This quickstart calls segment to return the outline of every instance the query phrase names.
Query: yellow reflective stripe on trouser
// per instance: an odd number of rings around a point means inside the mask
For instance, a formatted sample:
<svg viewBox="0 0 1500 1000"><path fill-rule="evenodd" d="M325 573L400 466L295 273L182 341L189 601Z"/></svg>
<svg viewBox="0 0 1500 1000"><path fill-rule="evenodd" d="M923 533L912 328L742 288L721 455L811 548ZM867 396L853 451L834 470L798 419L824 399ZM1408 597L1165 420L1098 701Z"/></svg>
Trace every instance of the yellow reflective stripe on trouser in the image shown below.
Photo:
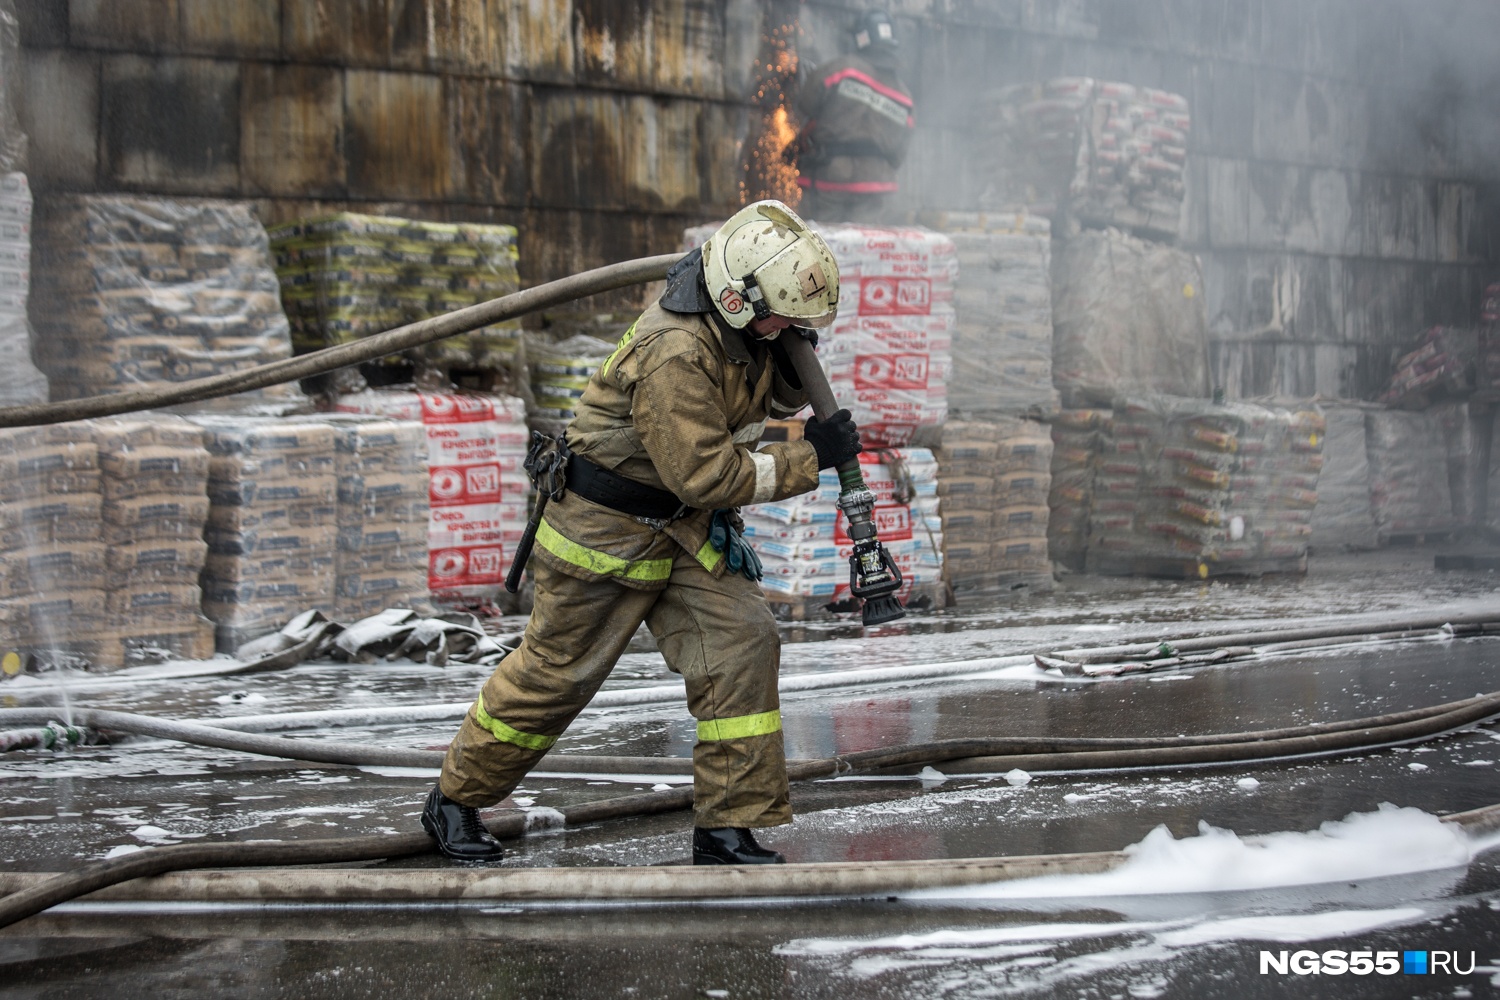
<svg viewBox="0 0 1500 1000"><path fill-rule="evenodd" d="M578 544L560 534L544 519L538 525L536 540L545 549L564 561L593 573L646 582L663 581L671 577L673 558L631 561Z"/></svg>
<svg viewBox="0 0 1500 1000"><path fill-rule="evenodd" d="M781 730L781 719L779 709L759 714L722 719L700 721L697 725L697 736L700 741L718 741L770 734Z"/></svg>
<svg viewBox="0 0 1500 1000"><path fill-rule="evenodd" d="M705 541L695 555L698 562L707 570L713 571L724 557L724 553L714 548L710 541Z"/></svg>
<svg viewBox="0 0 1500 1000"><path fill-rule="evenodd" d="M513 744L527 749L544 751L550 749L559 737L524 733L490 716L485 709L481 698L476 701L474 707L475 718L479 725L488 731L499 741Z"/></svg>

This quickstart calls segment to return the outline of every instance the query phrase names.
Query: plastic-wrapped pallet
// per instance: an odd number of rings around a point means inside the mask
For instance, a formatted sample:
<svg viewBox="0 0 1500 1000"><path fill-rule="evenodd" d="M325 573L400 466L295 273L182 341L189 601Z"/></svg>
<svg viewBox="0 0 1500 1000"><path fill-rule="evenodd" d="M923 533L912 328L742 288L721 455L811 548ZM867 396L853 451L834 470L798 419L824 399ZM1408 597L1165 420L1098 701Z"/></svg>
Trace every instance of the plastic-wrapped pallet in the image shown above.
<svg viewBox="0 0 1500 1000"><path fill-rule="evenodd" d="M88 195L39 199L32 248L35 267L30 311L36 334L33 355L50 380L53 399L66 399L163 386L249 368L292 355L264 230L249 205L228 201L180 200L118 195ZM233 406L243 407L247 399L286 405L302 400L296 385L282 385L235 396ZM229 405L210 401L197 406L211 410Z"/></svg>
<svg viewBox="0 0 1500 1000"><path fill-rule="evenodd" d="M48 399L47 377L33 364L31 349L32 338L26 308L30 285L32 198L26 175L19 173L0 174L0 405L19 405L42 402Z"/></svg>
<svg viewBox="0 0 1500 1000"><path fill-rule="evenodd" d="M1393 536L1449 531L1454 527L1443 428L1435 415L1425 412L1371 411L1366 413L1366 442L1372 503L1378 531L1383 542Z"/></svg>
<svg viewBox="0 0 1500 1000"><path fill-rule="evenodd" d="M1500 439L1500 409L1492 410L1491 441L1491 454L1490 463L1487 473L1487 508L1482 522L1491 533L1500 534L1500 445L1495 445L1495 441Z"/></svg>
<svg viewBox="0 0 1500 1000"><path fill-rule="evenodd" d="M1047 543L1048 501L1053 443L1044 424L1012 418L999 418L987 421L951 421L943 426L937 456L947 579L955 593L1019 589L1050 590L1052 575Z"/></svg>
<svg viewBox="0 0 1500 1000"><path fill-rule="evenodd" d="M1015 85L993 93L979 103L981 141L985 143L994 174L986 199L1065 207L1086 224L1119 226L1138 230L1155 238L1176 238L1180 225L1185 189L1185 169L1191 122L1189 103L1183 96L1160 90L1082 77L1063 77L1040 84Z"/></svg>
<svg viewBox="0 0 1500 1000"><path fill-rule="evenodd" d="M421 422L345 413L323 415L335 432L335 470L337 484L334 618L339 621L354 621L394 608L428 610L428 551L430 512L427 436Z"/></svg>
<svg viewBox="0 0 1500 1000"><path fill-rule="evenodd" d="M1327 427L1324 448L1326 461L1319 475L1317 487L1318 499L1311 520L1311 545L1322 552L1342 548L1357 550L1375 548L1378 543L1375 520L1371 502L1371 476L1366 444L1366 409L1362 407L1322 404Z"/></svg>
<svg viewBox="0 0 1500 1000"><path fill-rule="evenodd" d="M847 532L847 521L835 505L840 489L836 472L825 469L816 490L776 503L743 507L745 534L764 564L762 587L771 601L788 603L815 598L826 603L849 600L849 559L854 545ZM929 588L941 580L942 529L937 515L936 464L930 451L920 448L865 452L859 457L865 481L878 500L873 514L879 537L904 577L898 596L905 601L916 588Z"/></svg>
<svg viewBox="0 0 1500 1000"><path fill-rule="evenodd" d="M867 447L897 447L909 444L918 428L941 424L948 414L948 388L952 367L952 342L956 321L952 300L959 267L951 238L921 227L890 229L859 226L810 226L827 241L840 270L840 309L834 324L820 332L818 355L840 403L849 408ZM719 229L711 225L686 230L684 249L700 246Z"/></svg>
<svg viewBox="0 0 1500 1000"><path fill-rule="evenodd" d="M1045 415L1058 408L1052 375L1051 240L1050 221L1022 210L1007 213L930 212L922 218L953 240L958 264L954 295L956 322L952 345L952 374L948 388L949 410L966 419L986 419L992 416Z"/></svg>
<svg viewBox="0 0 1500 1000"><path fill-rule="evenodd" d="M93 425L101 472L101 489L108 575L104 592L109 627L122 646L128 660L171 655L194 660L211 656L215 646L215 627L201 612L200 574L208 555L204 534L209 508L207 485L211 456L204 446L202 428L182 417L153 413L98 420Z"/></svg>
<svg viewBox="0 0 1500 1000"><path fill-rule="evenodd" d="M1443 432L1449 488L1455 526L1469 528L1480 525L1484 513L1479 507L1483 490L1483 480L1488 477L1488 469L1484 466L1481 442L1486 430L1480 426L1479 420L1489 420L1488 408L1477 414L1469 401L1451 401L1433 405L1428 412L1435 417Z"/></svg>
<svg viewBox="0 0 1500 1000"><path fill-rule="evenodd" d="M1051 419L1051 432L1053 445L1047 533L1049 553L1052 560L1073 571L1083 571L1091 517L1094 507L1094 480L1102 455L1104 440L1111 426L1112 414L1108 409L1062 410Z"/></svg>
<svg viewBox="0 0 1500 1000"><path fill-rule="evenodd" d="M581 332L556 343L534 344L528 349L528 364L534 408L529 418L530 426L540 432L554 436L562 431L573 418L578 403L593 374L614 350L615 344Z"/></svg>
<svg viewBox="0 0 1500 1000"><path fill-rule="evenodd" d="M299 220L272 227L270 235L284 302L298 354L344 343L514 292L519 288L517 230L513 226L470 223L445 223L340 212L330 216ZM510 320L413 349L411 357L436 368L473 368L519 374L520 321Z"/></svg>
<svg viewBox="0 0 1500 1000"><path fill-rule="evenodd" d="M1398 359L1390 383L1377 400L1384 405L1419 411L1442 399L1467 396L1475 387L1475 370L1479 352L1479 335L1477 330L1435 326L1423 333L1416 348Z"/></svg>
<svg viewBox="0 0 1500 1000"><path fill-rule="evenodd" d="M24 170L30 141L21 127L20 114L20 99L22 83L24 77L21 40L21 24L16 14L14 0L0 0L0 172Z"/></svg>
<svg viewBox="0 0 1500 1000"><path fill-rule="evenodd" d="M1090 572L1177 574L1192 565L1201 576L1221 572L1252 574L1303 569L1323 459L1324 418L1317 410L1283 411L1242 403L1214 404L1202 399L1155 396L1118 399L1096 477L1087 564Z"/></svg>
<svg viewBox="0 0 1500 1000"><path fill-rule="evenodd" d="M1066 406L1108 405L1115 394L1154 394L1206 397L1209 393L1205 312L1201 300L1202 279L1197 258L1182 251L1142 240L1111 230L1083 232L1068 240L1053 258L1053 378Z"/></svg>
<svg viewBox="0 0 1500 1000"><path fill-rule="evenodd" d="M423 423L426 433L429 494L428 539L428 587L431 598L444 603L477 603L493 600L500 592L511 557L525 527L530 484L523 467L529 435L524 401L517 397L458 393L421 393L410 391L369 391L340 396L336 408L342 412L375 414Z"/></svg>
<svg viewBox="0 0 1500 1000"><path fill-rule="evenodd" d="M957 323L952 300L959 266L951 238L924 228L880 229L860 226L814 227L827 242L839 265L841 309L833 325L825 333L818 352L837 399L851 411L867 447L907 446L918 428L941 424L948 414L948 389L952 368L952 338Z"/></svg>
<svg viewBox="0 0 1500 1000"><path fill-rule="evenodd" d="M123 664L119 661L103 662L108 649L93 636L105 615L106 547L101 534L101 498L98 450L91 425L85 421L38 427L0 430L0 619L7 649L35 657L41 665L113 668Z"/></svg>
<svg viewBox="0 0 1500 1000"><path fill-rule="evenodd" d="M202 427L210 456L208 494L211 505L204 534L209 549L202 578L204 613L217 624L219 649L230 653L247 641L276 630L305 610L316 609L331 615L334 609L337 524L336 436L333 427L320 417L286 418L204 415L192 419Z"/></svg>

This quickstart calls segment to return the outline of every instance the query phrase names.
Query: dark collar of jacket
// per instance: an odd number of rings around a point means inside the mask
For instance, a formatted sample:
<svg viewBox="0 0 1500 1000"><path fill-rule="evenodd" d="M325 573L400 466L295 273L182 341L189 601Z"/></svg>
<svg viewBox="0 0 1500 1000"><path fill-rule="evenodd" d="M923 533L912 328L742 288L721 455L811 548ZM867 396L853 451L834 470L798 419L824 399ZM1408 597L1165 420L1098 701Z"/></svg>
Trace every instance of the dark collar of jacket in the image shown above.
<svg viewBox="0 0 1500 1000"><path fill-rule="evenodd" d="M702 254L701 247L691 251L669 269L666 278L666 288L659 300L662 308L673 313L705 315L718 334L730 361L747 366L757 379L763 364L756 356L759 352L752 352L745 332L728 326L719 315L703 281Z"/></svg>

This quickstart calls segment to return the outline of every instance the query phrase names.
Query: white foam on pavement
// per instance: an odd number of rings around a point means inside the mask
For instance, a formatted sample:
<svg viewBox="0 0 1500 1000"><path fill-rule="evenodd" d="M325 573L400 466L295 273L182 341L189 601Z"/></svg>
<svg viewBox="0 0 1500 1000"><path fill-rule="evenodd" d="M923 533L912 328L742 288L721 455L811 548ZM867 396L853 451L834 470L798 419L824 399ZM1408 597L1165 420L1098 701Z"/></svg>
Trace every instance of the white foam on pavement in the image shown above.
<svg viewBox="0 0 1500 1000"><path fill-rule="evenodd" d="M1419 810L1384 805L1374 813L1356 813L1307 832L1288 832L1248 838L1201 823L1199 835L1176 840L1165 826L1159 826L1138 843L1124 849L1130 860L1117 869L1097 874L1051 876L974 886L928 890L907 894L912 898L1017 899L1072 897L1096 897L1237 891L1360 880L1466 866L1479 845L1457 828Z"/></svg>

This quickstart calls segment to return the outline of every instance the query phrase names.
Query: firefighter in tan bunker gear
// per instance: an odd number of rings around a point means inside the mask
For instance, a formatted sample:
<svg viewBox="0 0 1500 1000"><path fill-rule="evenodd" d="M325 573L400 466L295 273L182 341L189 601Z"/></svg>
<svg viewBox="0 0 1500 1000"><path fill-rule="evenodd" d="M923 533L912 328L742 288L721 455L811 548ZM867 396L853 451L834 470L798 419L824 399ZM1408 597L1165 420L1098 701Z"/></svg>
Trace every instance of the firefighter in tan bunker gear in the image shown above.
<svg viewBox="0 0 1500 1000"><path fill-rule="evenodd" d="M782 855L758 846L750 830L791 821L778 699L779 637L759 583L760 564L739 534L736 507L786 498L815 488L819 473L857 455L859 436L846 410L807 425L803 440L757 445L767 418L791 416L806 399L777 335L797 336L833 322L839 293L837 265L823 240L783 204L768 200L744 208L670 271L665 292L632 326L590 381L564 437L568 455L566 492L547 506L535 535L533 610L520 646L502 660L462 722L422 814L423 826L449 858L476 863L497 860L502 851L477 814L510 794L595 694L643 621L654 636L668 667L684 677L689 711L698 720L694 762L694 863L780 863Z"/></svg>

